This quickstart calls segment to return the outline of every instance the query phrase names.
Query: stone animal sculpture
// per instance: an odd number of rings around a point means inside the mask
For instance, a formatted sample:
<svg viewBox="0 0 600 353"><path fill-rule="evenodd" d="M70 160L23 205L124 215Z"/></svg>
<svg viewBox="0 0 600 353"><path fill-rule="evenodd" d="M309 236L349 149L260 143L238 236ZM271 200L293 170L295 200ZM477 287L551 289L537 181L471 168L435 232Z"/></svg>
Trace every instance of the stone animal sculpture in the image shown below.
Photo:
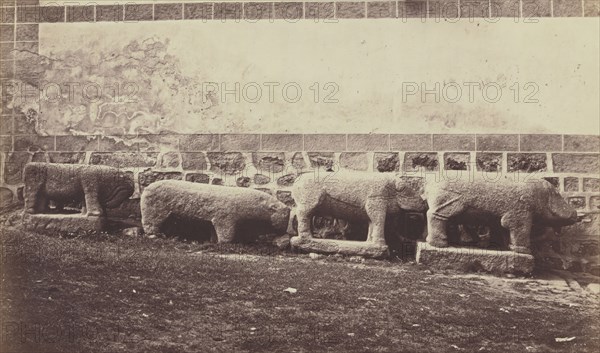
<svg viewBox="0 0 600 353"><path fill-rule="evenodd" d="M504 180L493 182L482 180L469 181L465 180L428 182L425 187L425 197L429 206L427 213L428 229L427 244L438 247L448 247L447 226L448 219L452 219L459 223L466 222L473 219L484 219L499 218L501 226L509 230L510 234L509 248L516 252L530 254L530 234L533 222L552 227L558 227L572 224L577 221L577 212L561 196L556 187L544 180L517 182L509 180Z"/></svg>
<svg viewBox="0 0 600 353"><path fill-rule="evenodd" d="M290 209L274 197L264 192L252 189L201 184L184 181L170 180L164 180L153 183L144 189L141 198L141 204L142 222L145 233L149 235L161 234L161 228L170 216L186 219L208 221L212 223L217 234L218 243L227 243L235 241L236 229L241 221L267 221L275 231L284 234L288 226Z"/></svg>
<svg viewBox="0 0 600 353"><path fill-rule="evenodd" d="M49 211L49 202L53 201L59 210L66 204L83 202L82 207L82 215L91 216L105 216L105 208L116 208L134 193L134 184L133 177L125 172L113 167L92 165L74 164L28 163L24 171L24 187L25 212L29 214L41 214Z"/></svg>
<svg viewBox="0 0 600 353"><path fill-rule="evenodd" d="M298 234L302 237L312 237L311 220L313 216L330 216L347 220L369 222L367 241L381 245L385 245L384 227L387 215L401 210L421 212L425 212L427 205L421 197L422 189L422 178L403 177L393 174L358 172L345 171L320 175L308 173L300 176L293 186L292 195L297 204L296 212L298 223Z"/></svg>

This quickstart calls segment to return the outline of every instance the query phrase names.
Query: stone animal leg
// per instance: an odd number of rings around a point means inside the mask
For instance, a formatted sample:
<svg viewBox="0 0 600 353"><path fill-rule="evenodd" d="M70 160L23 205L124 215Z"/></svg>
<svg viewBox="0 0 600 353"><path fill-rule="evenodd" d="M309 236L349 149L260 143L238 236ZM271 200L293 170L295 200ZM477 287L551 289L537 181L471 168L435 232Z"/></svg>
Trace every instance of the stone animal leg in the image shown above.
<svg viewBox="0 0 600 353"><path fill-rule="evenodd" d="M98 186L94 183L89 182L83 185L83 189L85 198L85 207L87 216L102 216L104 213L104 211L98 200Z"/></svg>
<svg viewBox="0 0 600 353"><path fill-rule="evenodd" d="M46 209L46 201L42 194L41 196L42 183L34 179L32 180L26 180L26 186L24 194L25 202L25 208L26 212L31 214L38 213L43 213Z"/></svg>
<svg viewBox="0 0 600 353"><path fill-rule="evenodd" d="M426 240L427 243L433 246L440 247L448 247L447 227L447 223L450 218L459 214L463 211L464 207L461 201L462 195L453 192L443 193L444 194L431 201L430 207L427 213L427 218L428 234Z"/></svg>
<svg viewBox="0 0 600 353"><path fill-rule="evenodd" d="M164 222L168 217L162 217L158 215L153 215L151 216L146 213L142 214L142 226L146 235L158 235L161 233L160 228Z"/></svg>
<svg viewBox="0 0 600 353"><path fill-rule="evenodd" d="M49 201L47 197L47 196L40 192L35 198L34 213L45 213L48 211L49 207Z"/></svg>
<svg viewBox="0 0 600 353"><path fill-rule="evenodd" d="M530 254L530 235L532 224L532 217L530 213L525 211L509 212L502 216L501 221L501 225L510 230L510 244L509 246L512 251L519 253Z"/></svg>
<svg viewBox="0 0 600 353"><path fill-rule="evenodd" d="M428 232L426 240L427 243L433 246L440 247L448 247L448 241L446 232L447 222L448 219L435 213L431 208L427 213L427 224Z"/></svg>
<svg viewBox="0 0 600 353"><path fill-rule="evenodd" d="M154 235L156 236L161 235L161 228L163 224L169 216L171 214L168 212L164 212L164 210L144 208L144 210L142 213L142 224L145 234L149 236Z"/></svg>
<svg viewBox="0 0 600 353"><path fill-rule="evenodd" d="M367 215L370 219L369 230L369 235L367 241L375 243L385 245L385 235L384 231L387 212L387 199L368 199L365 205Z"/></svg>
<svg viewBox="0 0 600 353"><path fill-rule="evenodd" d="M226 219L213 220L213 224L217 235L218 243L230 243L234 242L236 233L236 225L235 221L226 218Z"/></svg>
<svg viewBox="0 0 600 353"><path fill-rule="evenodd" d="M296 215L297 213L298 231L298 235L302 237L308 237L308 238L312 237L311 221L313 214L313 210L302 206L298 206Z"/></svg>

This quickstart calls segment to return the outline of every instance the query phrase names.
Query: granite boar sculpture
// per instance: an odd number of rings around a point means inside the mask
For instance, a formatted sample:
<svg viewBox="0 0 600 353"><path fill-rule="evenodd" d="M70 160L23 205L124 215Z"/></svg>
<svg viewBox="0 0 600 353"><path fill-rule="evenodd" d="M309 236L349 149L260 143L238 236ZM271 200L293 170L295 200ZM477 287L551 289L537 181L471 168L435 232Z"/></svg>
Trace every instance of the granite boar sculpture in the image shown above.
<svg viewBox="0 0 600 353"><path fill-rule="evenodd" d="M241 221L267 221L275 231L284 234L288 226L290 209L274 197L264 192L252 189L211 185L173 180L164 180L153 183L144 189L141 198L141 204L142 222L145 233L149 235L161 234L161 228L170 216L174 216L185 219L208 221L212 223L217 234L218 243L229 243L235 241L237 228Z"/></svg>
<svg viewBox="0 0 600 353"><path fill-rule="evenodd" d="M25 213L34 214L46 213L49 209L49 202L53 201L59 210L66 204L83 202L82 207L82 214L88 216L105 216L105 208L116 208L134 193L134 182L132 176L116 168L104 166L77 164L28 163L24 171L24 187Z"/></svg>
<svg viewBox="0 0 600 353"><path fill-rule="evenodd" d="M572 224L577 221L577 212L562 197L554 186L545 180L537 180L518 182L506 179L499 181L490 181L480 180L470 181L464 180L433 182L428 182L425 187L425 197L429 206L427 213L428 233L426 241L432 246L441 247L448 247L447 228L447 220L452 219L460 223L472 219L484 219L499 218L501 226L509 230L510 234L509 248L516 252L530 254L530 235L533 222L553 228Z"/></svg>
<svg viewBox="0 0 600 353"><path fill-rule="evenodd" d="M385 246L384 226L387 214L403 211L425 212L427 205L421 197L422 189L422 179L413 177L403 177L393 174L377 174L373 173L344 171L319 175L309 173L301 175L294 184L292 194L297 206L296 213L298 221L298 236L312 237L311 220L313 216L330 216L347 220L353 220L369 222L367 241Z"/></svg>

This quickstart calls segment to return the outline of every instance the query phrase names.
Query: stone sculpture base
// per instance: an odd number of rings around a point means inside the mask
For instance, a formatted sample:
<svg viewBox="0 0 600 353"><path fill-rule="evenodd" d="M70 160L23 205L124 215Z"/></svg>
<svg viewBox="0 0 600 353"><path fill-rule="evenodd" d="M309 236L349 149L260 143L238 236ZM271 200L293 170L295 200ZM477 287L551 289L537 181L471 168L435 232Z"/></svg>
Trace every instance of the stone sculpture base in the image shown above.
<svg viewBox="0 0 600 353"><path fill-rule="evenodd" d="M417 263L421 263L440 270L447 269L451 269L468 272L477 271L484 271L494 273L528 274L532 272L534 267L534 257L531 255L518 253L510 251L504 251L488 250L472 248L442 248L434 247L424 242L417 243L417 250L416 259Z"/></svg>
<svg viewBox="0 0 600 353"><path fill-rule="evenodd" d="M23 223L26 230L47 231L80 232L95 231L101 231L105 229L106 223L106 217L90 216L86 216L79 214L34 214L24 213L23 218Z"/></svg>
<svg viewBox="0 0 600 353"><path fill-rule="evenodd" d="M290 239L290 241L292 248L301 250L307 252L311 252L327 254L339 254L355 256L361 256L371 258L382 258L388 256L388 245L380 245L369 242L359 241L351 241L328 239L318 239L306 237L296 236Z"/></svg>

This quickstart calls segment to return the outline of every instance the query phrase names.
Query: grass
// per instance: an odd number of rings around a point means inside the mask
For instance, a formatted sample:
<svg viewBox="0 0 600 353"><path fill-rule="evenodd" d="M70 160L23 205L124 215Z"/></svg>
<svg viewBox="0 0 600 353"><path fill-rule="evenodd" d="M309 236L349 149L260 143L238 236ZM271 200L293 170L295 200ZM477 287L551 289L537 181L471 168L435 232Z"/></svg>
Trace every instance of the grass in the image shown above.
<svg viewBox="0 0 600 353"><path fill-rule="evenodd" d="M363 262L335 257L314 260L305 255L288 253L269 247L204 245L171 240L98 234L75 237L36 234L13 228L2 230L2 352L357 352L596 352L599 345L598 298L553 286L536 279L511 279L488 276L433 272L416 264L373 260ZM556 342L555 337L576 337L570 342ZM289 287L297 289L296 294L283 291Z"/></svg>

